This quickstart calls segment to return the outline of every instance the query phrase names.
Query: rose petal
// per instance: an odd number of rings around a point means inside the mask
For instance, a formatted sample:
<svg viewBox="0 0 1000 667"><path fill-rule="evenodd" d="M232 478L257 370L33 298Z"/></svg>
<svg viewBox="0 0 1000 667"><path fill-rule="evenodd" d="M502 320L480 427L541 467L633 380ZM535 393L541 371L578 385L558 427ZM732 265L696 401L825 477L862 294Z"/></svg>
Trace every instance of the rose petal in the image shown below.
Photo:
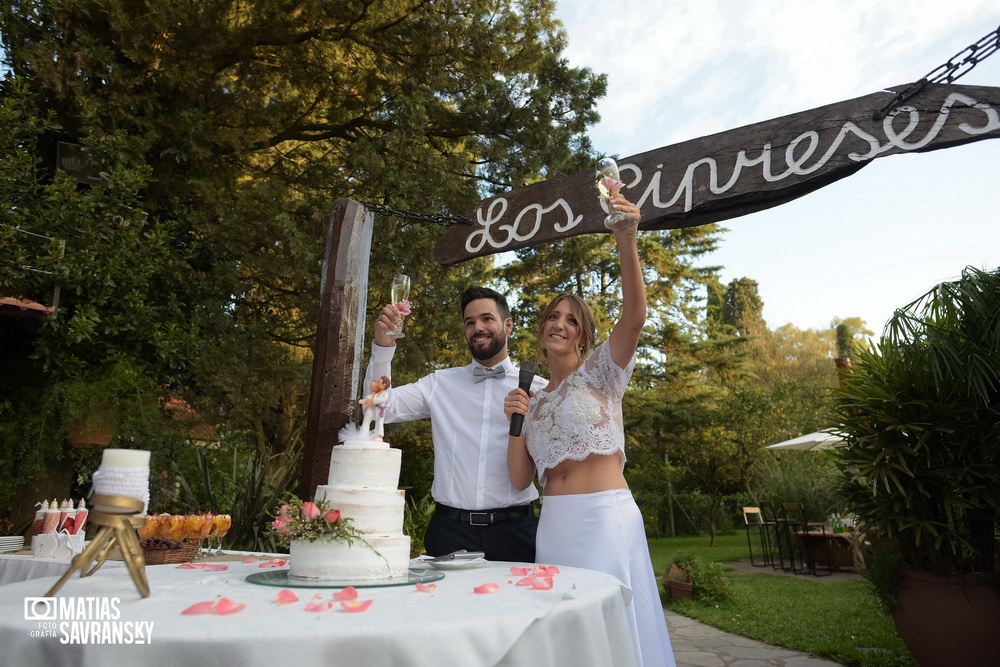
<svg viewBox="0 0 1000 667"><path fill-rule="evenodd" d="M243 559L241 562L246 564L250 563L254 563L258 562L258 558L253 556L251 556Z"/></svg>
<svg viewBox="0 0 1000 667"><path fill-rule="evenodd" d="M498 584L494 583L488 583L474 588L474 592L478 594L488 594L495 593L499 592L500 588Z"/></svg>
<svg viewBox="0 0 1000 667"><path fill-rule="evenodd" d="M532 572L534 575L539 576L549 577L554 575L559 574L559 570L558 566L538 566L533 569Z"/></svg>
<svg viewBox="0 0 1000 667"><path fill-rule="evenodd" d="M280 605L286 605L299 601L299 599L295 593L288 589L283 589L274 596L274 602Z"/></svg>
<svg viewBox="0 0 1000 667"><path fill-rule="evenodd" d="M216 563L206 563L201 565L202 568L212 571L225 571L229 569L228 565Z"/></svg>
<svg viewBox="0 0 1000 667"><path fill-rule="evenodd" d="M554 583L552 577L533 577L532 588L536 590L548 590L552 588Z"/></svg>
<svg viewBox="0 0 1000 667"><path fill-rule="evenodd" d="M178 565L176 569L196 569L196 565L190 562L186 562L179 565Z"/></svg>
<svg viewBox="0 0 1000 667"><path fill-rule="evenodd" d="M342 609L348 612L362 612L367 610L372 604L373 600L367 600L362 602L355 600L349 600L340 602Z"/></svg>
<svg viewBox="0 0 1000 667"><path fill-rule="evenodd" d="M340 591L333 594L333 599L336 601L352 601L357 599L358 595L357 589L353 587L347 587Z"/></svg>
<svg viewBox="0 0 1000 667"><path fill-rule="evenodd" d="M525 567L512 566L510 569L511 575L516 576L525 576L528 574L529 568Z"/></svg>
<svg viewBox="0 0 1000 667"><path fill-rule="evenodd" d="M227 598L223 598L219 600L214 609L214 613L218 615L224 615L238 612L245 608L245 604L243 603L236 604Z"/></svg>
<svg viewBox="0 0 1000 667"><path fill-rule="evenodd" d="M531 576L520 579L516 584L518 586L532 586L535 578L536 577Z"/></svg>
<svg viewBox="0 0 1000 667"><path fill-rule="evenodd" d="M329 609L333 606L333 603L328 601L323 602L311 602L306 605L305 610L309 612L320 612L325 611Z"/></svg>
<svg viewBox="0 0 1000 667"><path fill-rule="evenodd" d="M287 564L287 560L276 559L273 559L260 563L259 568L275 568L282 567Z"/></svg>
<svg viewBox="0 0 1000 667"><path fill-rule="evenodd" d="M417 591L424 592L433 593L436 589L436 584L430 584L416 583L415 586Z"/></svg>
<svg viewBox="0 0 1000 667"><path fill-rule="evenodd" d="M216 602L212 601L204 601L193 605L181 612L184 615L190 615L207 614L212 612L212 608Z"/></svg>

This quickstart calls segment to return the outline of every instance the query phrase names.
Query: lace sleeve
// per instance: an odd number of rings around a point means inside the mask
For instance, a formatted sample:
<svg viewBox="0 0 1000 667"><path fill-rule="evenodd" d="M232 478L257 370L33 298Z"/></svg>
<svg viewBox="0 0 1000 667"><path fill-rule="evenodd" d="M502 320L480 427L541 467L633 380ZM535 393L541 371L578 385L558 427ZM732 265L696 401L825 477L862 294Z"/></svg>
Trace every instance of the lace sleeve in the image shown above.
<svg viewBox="0 0 1000 667"><path fill-rule="evenodd" d="M636 363L635 353L625 368L620 368L613 359L609 342L605 341L599 345L584 363L584 371L590 385L614 401L621 401L624 395Z"/></svg>

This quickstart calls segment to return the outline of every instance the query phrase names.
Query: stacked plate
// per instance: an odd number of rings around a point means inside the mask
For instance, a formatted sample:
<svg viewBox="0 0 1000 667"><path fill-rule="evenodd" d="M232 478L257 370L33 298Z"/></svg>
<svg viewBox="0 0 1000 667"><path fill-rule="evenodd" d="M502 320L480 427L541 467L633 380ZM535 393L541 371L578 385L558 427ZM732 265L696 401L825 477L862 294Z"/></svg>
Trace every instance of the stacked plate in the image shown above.
<svg viewBox="0 0 1000 667"><path fill-rule="evenodd" d="M16 551L22 549L24 544L24 536L12 536L10 537L0 537L0 552Z"/></svg>

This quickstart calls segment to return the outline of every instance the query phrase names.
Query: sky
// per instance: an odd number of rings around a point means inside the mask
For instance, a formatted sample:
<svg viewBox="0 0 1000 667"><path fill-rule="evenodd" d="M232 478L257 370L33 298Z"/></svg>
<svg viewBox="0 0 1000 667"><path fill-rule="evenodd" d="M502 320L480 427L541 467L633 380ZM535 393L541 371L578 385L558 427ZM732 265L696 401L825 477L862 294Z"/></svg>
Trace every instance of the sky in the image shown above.
<svg viewBox="0 0 1000 667"><path fill-rule="evenodd" d="M564 55L572 65L608 75L608 95L597 104L603 120L588 131L597 152L624 157L696 138L862 96L919 79L1000 26L1000 4L995 0L909 0L905 3L844 0L558 0L555 17L563 23L569 41ZM789 323L801 329L827 329L835 318L860 317L877 336L896 309L914 300L942 281L956 280L967 265L992 271L1000 265L1000 139L988 139L952 148L878 158L853 175L776 208L724 221L719 247L700 264L722 266L722 282L744 277L756 280L770 329ZM956 84L1000 87L1000 53L993 54L957 80Z"/></svg>

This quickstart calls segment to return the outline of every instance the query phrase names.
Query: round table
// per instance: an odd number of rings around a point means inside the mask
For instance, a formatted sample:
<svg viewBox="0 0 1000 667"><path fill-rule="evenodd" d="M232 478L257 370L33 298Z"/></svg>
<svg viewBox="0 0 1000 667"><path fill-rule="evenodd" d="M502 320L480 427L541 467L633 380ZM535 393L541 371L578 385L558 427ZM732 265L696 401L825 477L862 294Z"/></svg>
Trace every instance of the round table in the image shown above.
<svg viewBox="0 0 1000 667"><path fill-rule="evenodd" d="M393 665L423 667L507 665L516 666L626 667L637 663L626 613L630 592L616 579L600 572L566 567L553 577L553 587L546 590L518 584L524 577L512 571L513 563L484 563L474 568L451 570L429 590L420 591L416 585L358 588L358 602L372 601L365 611L349 612L337 602L327 611L306 611L308 603L331 601L338 588L288 588L299 600L282 606L275 599L281 588L257 585L245 580L267 561L225 563L228 569L215 572L199 562L194 570L164 564L145 568L152 595L142 599L125 570L101 570L89 577L69 579L58 593L58 601L32 599L44 595L56 578L35 579L0 587L0 643L7 665L102 667L120 661L145 667L172 666L370 666ZM232 614L185 615L181 612L200 602L216 603L223 598L244 607ZM475 589L485 584L497 584L497 593L475 593Z"/></svg>

